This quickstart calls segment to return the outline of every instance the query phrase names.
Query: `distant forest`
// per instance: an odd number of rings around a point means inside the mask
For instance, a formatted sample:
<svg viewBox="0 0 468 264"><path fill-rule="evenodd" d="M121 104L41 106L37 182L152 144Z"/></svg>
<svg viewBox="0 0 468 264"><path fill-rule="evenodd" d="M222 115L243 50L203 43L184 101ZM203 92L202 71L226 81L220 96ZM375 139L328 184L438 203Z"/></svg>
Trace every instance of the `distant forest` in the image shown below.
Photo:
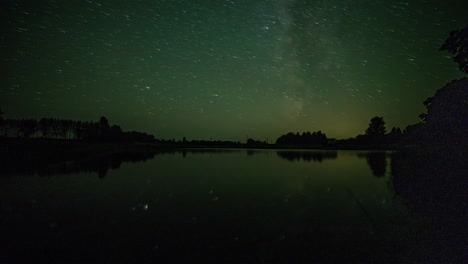
<svg viewBox="0 0 468 264"><path fill-rule="evenodd" d="M33 119L6 119L0 118L0 137L7 138L33 138L63 140L75 140L89 142L150 142L175 143L183 145L189 144L204 145L208 146L213 145L221 146L224 145L241 145L241 142L212 140L197 140L187 141L185 137L181 140L177 141L174 139L169 140L157 139L152 135L137 131L125 132L117 125L109 125L109 120L105 117L101 117L98 122L87 122L59 119L47 118L43 118L39 120ZM391 132L386 134L385 122L382 117L374 117L371 121L365 135L360 135L356 138L339 141L340 143L361 144L391 144L400 142L403 134L399 128L393 128ZM306 145L323 146L338 143L333 139L329 139L322 131L316 132L290 133L280 136L276 141L276 145ZM266 142L260 141L248 138L246 144L250 146L264 146L269 144Z"/></svg>
<svg viewBox="0 0 468 264"><path fill-rule="evenodd" d="M312 132L306 132L298 133L290 132L281 136L276 140L276 144L281 145L324 145L322 146L331 145L366 145L375 144L379 145L386 144L399 144L404 142L405 136L399 127L393 127L389 133L387 133L385 122L383 117L378 117L376 116L370 120L369 126L364 135L358 135L358 137L341 140L337 140L332 138L328 138L325 133L319 131L311 133Z"/></svg>
<svg viewBox="0 0 468 264"><path fill-rule="evenodd" d="M119 126L115 125L110 126L107 118L101 117L98 122L87 122L59 119L47 118L43 118L38 121L35 119L6 119L0 118L0 136L8 138L39 138L50 139L77 140L101 142L151 142L155 140L154 136L141 132L132 131L130 132L123 132Z"/></svg>

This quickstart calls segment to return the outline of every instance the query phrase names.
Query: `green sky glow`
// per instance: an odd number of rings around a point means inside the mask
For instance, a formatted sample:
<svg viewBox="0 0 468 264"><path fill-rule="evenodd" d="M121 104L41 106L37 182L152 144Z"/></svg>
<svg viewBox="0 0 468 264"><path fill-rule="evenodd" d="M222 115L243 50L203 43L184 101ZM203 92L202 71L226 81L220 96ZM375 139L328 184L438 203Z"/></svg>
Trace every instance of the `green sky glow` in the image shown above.
<svg viewBox="0 0 468 264"><path fill-rule="evenodd" d="M1 72L0 89L0 105L8 118L33 118L50 117L81 120L97 120L103 115L123 129L148 132L159 138L170 138L244 140L247 136L270 141L289 131L324 131L329 137L348 138L364 132L371 117L383 116L389 126L404 127L419 120L418 115L425 110L422 102L449 81L463 76L445 52L437 51L451 30L465 27L468 1L325 0L321 1L278 0L147 1L90 1L7 1L0 1L2 22L0 37Z"/></svg>

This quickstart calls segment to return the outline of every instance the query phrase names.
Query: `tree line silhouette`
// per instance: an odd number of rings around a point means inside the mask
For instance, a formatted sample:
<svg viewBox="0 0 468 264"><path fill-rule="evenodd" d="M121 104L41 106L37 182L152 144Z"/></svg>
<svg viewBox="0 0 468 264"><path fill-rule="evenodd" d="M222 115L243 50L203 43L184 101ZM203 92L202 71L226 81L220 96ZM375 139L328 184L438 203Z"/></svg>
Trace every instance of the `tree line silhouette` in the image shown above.
<svg viewBox="0 0 468 264"><path fill-rule="evenodd" d="M389 145L393 145L404 142L405 134L397 127L393 127L389 133L387 133L385 122L383 117L376 117L371 118L368 128L366 130L364 135L359 135L354 138L351 138L342 140L338 140L331 138L327 138L326 134L320 131L311 133L309 132L297 133L290 132L279 137L276 141L276 145L301 145L305 147L310 146L339 146L362 145L381 145L385 144Z"/></svg>
<svg viewBox="0 0 468 264"><path fill-rule="evenodd" d="M325 134L320 131L319 131L311 133L309 132L303 132L301 135L298 131L297 133L289 132L288 134L280 136L276 141L276 144L306 144L323 145L327 143L328 142L327 137Z"/></svg>
<svg viewBox="0 0 468 264"><path fill-rule="evenodd" d="M43 118L39 120L33 119L6 119L0 118L0 136L8 138L32 138L55 139L92 141L117 142L150 142L154 141L154 136L141 132L133 131L127 132L123 132L119 125L114 125L110 126L106 117L101 117L98 122L80 121L50 118Z"/></svg>

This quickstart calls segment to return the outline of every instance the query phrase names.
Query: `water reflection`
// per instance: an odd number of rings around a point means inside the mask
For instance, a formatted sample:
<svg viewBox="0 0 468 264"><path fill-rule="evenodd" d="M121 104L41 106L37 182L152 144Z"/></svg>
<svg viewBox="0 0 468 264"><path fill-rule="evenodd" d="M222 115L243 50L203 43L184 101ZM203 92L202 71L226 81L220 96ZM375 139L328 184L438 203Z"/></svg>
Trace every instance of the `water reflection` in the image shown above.
<svg viewBox="0 0 468 264"><path fill-rule="evenodd" d="M0 165L0 171L1 175L31 175L48 176L77 173L97 173L101 178L106 176L109 169L114 170L120 168L121 164L125 162L133 162L131 163L152 159L155 155L155 153L136 152L128 152L126 153L116 153L89 158L83 158L81 159L55 163L45 160L38 161L22 160L15 160L14 162L2 163Z"/></svg>
<svg viewBox="0 0 468 264"><path fill-rule="evenodd" d="M161 155L181 155L185 159L188 154L224 154L242 151L237 149L168 149L149 152L123 152L91 157L63 162L53 162L45 160L38 160L34 161L23 159L10 160L7 162L0 161L0 171L1 175L13 175L17 174L28 175L51 176L53 175L79 173L97 173L100 178L105 177L109 170L114 170L119 168L124 162L143 162ZM337 159L338 156L337 151L330 151L308 150L303 151L289 150L278 150L276 153L278 157L292 162L296 161L313 162L321 162L328 159ZM365 152L356 154L361 158L366 158L368 165L372 171L374 176L381 177L385 176L387 171L387 159L389 156L384 152ZM258 150L248 149L244 151L249 157L251 156L270 152L263 150Z"/></svg>
<svg viewBox="0 0 468 264"><path fill-rule="evenodd" d="M387 153L385 152L365 152L363 153L358 153L358 157L366 159L367 163L371 170L374 176L379 177L383 177L386 175L387 169Z"/></svg>
<svg viewBox="0 0 468 264"><path fill-rule="evenodd" d="M253 155L258 154L258 151L251 149L247 149L246 152L248 156L252 156Z"/></svg>
<svg viewBox="0 0 468 264"><path fill-rule="evenodd" d="M394 155L391 162L393 188L396 194L409 201L417 210L421 214L439 217L450 216L462 217L467 215L467 209L466 200L467 196L466 187L466 175L467 169L466 160L451 153L433 152L402 152Z"/></svg>
<svg viewBox="0 0 468 264"><path fill-rule="evenodd" d="M277 151L277 155L280 157L289 161L293 161L320 162L327 159L336 159L337 157L337 152L335 151Z"/></svg>
<svg viewBox="0 0 468 264"><path fill-rule="evenodd" d="M396 196L402 198L417 214L426 218L428 222L426 227L420 236L419 244L414 247L426 258L418 261L422 263L462 263L466 258L466 249L468 245L466 238L468 234L465 223L468 214L466 174L468 170L465 158L467 153L457 153L445 151L403 151L392 156L391 168L392 172L392 187Z"/></svg>
<svg viewBox="0 0 468 264"><path fill-rule="evenodd" d="M5 215L0 232L9 242L9 246L0 250L0 262L19 262L30 263L34 260L56 259L58 263L163 263L208 263L350 263L459 263L466 247L464 221L466 214L463 174L467 166L446 153L435 157L424 153L370 153L346 151L306 151L182 149L108 157L92 163L80 163L89 170L104 175L109 169L118 168L125 162L146 161L130 166L123 166L104 181L91 177L74 176L45 178L35 177L0 178L0 215ZM392 177L375 178L369 168L378 175L394 173ZM84 171L83 167L69 165L69 173L74 167L78 172ZM298 162L278 162L280 158Z"/></svg>
<svg viewBox="0 0 468 264"><path fill-rule="evenodd" d="M164 155L172 155L181 154L185 159L188 153L195 154L218 153L228 153L236 150L224 149L178 149L170 150L165 150L146 152L142 151L130 152L121 152L85 157L68 161L58 162L41 158L31 160L27 157L4 160L0 160L0 175L6 176L11 175L31 175L48 176L68 174L79 173L97 173L100 178L104 178L107 174L109 170L114 170L120 168L123 163L130 162L130 163L143 162L152 159L157 156Z"/></svg>

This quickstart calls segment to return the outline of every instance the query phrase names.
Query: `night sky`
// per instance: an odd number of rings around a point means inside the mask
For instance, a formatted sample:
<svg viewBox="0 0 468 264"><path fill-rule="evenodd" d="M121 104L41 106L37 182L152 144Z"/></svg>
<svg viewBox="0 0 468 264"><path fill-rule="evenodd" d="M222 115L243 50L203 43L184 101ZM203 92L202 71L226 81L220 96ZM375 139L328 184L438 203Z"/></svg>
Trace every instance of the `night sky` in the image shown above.
<svg viewBox="0 0 468 264"><path fill-rule="evenodd" d="M244 141L248 137L272 142L279 136L290 131L298 132L323 130L328 137L347 138L362 134L373 116L383 116L389 129L393 126L405 127L419 121L418 115L425 110L422 102L449 81L464 76L447 52L437 51L451 31L467 25L468 1L450 0L302 0L157 0L153 1L123 0L40 0L22 1L0 0L0 56L1 60L0 105L7 118L37 118L48 117L98 122L99 116L106 116L112 124L119 124L124 131L135 130L149 133L158 138L214 139Z"/></svg>

